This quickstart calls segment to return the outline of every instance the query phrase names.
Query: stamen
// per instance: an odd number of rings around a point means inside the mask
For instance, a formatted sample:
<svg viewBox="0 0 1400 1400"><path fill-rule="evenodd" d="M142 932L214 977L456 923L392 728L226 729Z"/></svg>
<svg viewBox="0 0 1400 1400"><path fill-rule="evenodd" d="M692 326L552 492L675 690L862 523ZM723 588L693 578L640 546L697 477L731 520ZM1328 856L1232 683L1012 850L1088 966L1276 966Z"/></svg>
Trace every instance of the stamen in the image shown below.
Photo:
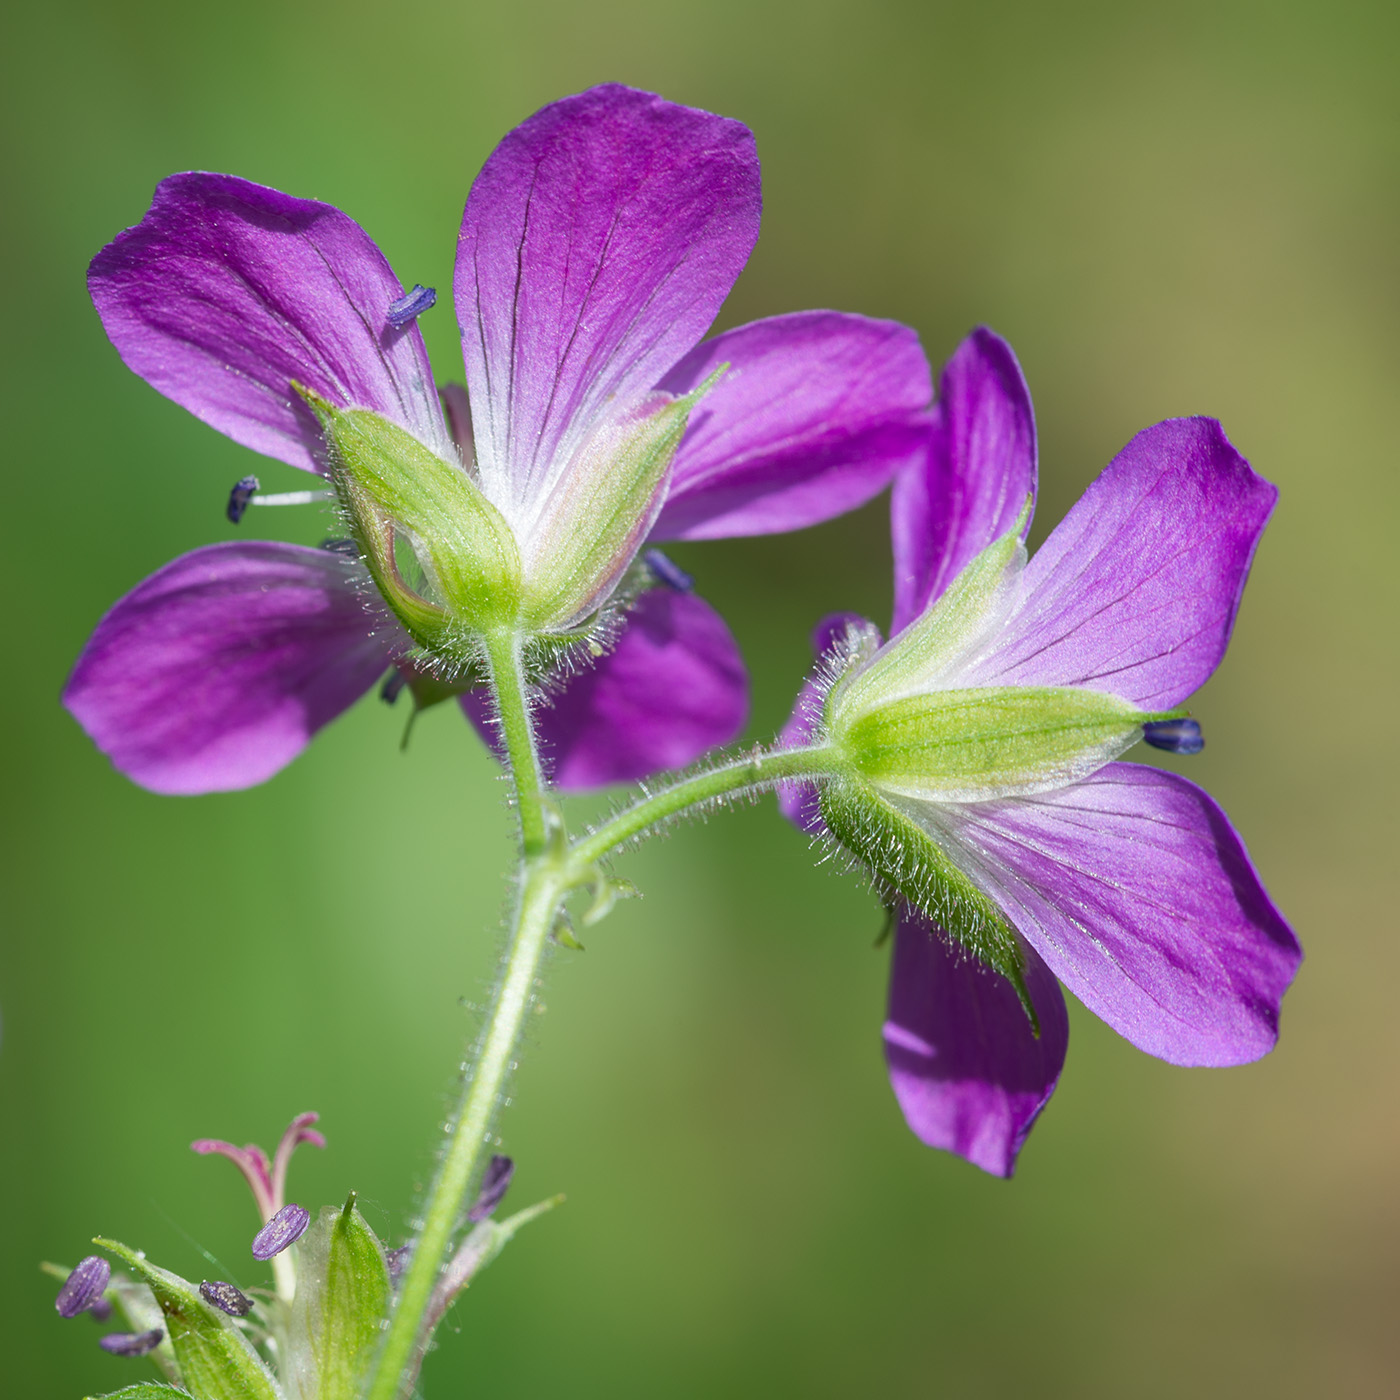
<svg viewBox="0 0 1400 1400"><path fill-rule="evenodd" d="M341 555L348 558L358 559L360 555L359 545L353 539L345 538L325 538L320 543L321 549Z"/></svg>
<svg viewBox="0 0 1400 1400"><path fill-rule="evenodd" d="M240 523L253 496L259 490L259 481L256 476L250 475L242 478L234 485L230 492L226 510L227 520L235 525Z"/></svg>
<svg viewBox="0 0 1400 1400"><path fill-rule="evenodd" d="M285 506L309 504L333 499L334 491L330 489L304 490L252 496L249 504L256 506Z"/></svg>
<svg viewBox="0 0 1400 1400"><path fill-rule="evenodd" d="M386 705L393 705L407 683L407 678L404 673L396 668L392 670L386 675L379 692L379 697Z"/></svg>
<svg viewBox="0 0 1400 1400"><path fill-rule="evenodd" d="M113 1304L104 1296L98 1298L92 1305L89 1310L94 1320L100 1322L105 1322L110 1319L113 1313Z"/></svg>
<svg viewBox="0 0 1400 1400"><path fill-rule="evenodd" d="M392 328L399 329L432 307L436 301L436 290L416 283L410 291L390 304L387 313L387 319Z"/></svg>
<svg viewBox="0 0 1400 1400"><path fill-rule="evenodd" d="M266 1261L281 1253L304 1234L310 1222L310 1213L303 1207L292 1202L281 1208L255 1236L251 1248L252 1256L259 1261Z"/></svg>
<svg viewBox="0 0 1400 1400"><path fill-rule="evenodd" d="M232 1284L224 1281L203 1281L199 1287L199 1291L204 1300L228 1315L236 1317L244 1317L251 1311L253 1304L251 1300Z"/></svg>
<svg viewBox="0 0 1400 1400"><path fill-rule="evenodd" d="M1144 741L1150 746L1180 755L1192 755L1201 752L1205 746L1199 722L1189 718L1179 718L1170 720L1149 722L1143 725Z"/></svg>
<svg viewBox="0 0 1400 1400"><path fill-rule="evenodd" d="M98 1256L87 1256L71 1271L55 1299L55 1308L63 1318L73 1318L85 1310L93 1309L100 1302L110 1280L110 1266L107 1260Z"/></svg>
<svg viewBox="0 0 1400 1400"><path fill-rule="evenodd" d="M157 1328L143 1333L117 1333L109 1334L99 1339L99 1345L106 1351L114 1355L137 1357L146 1355L160 1345L165 1336L162 1329Z"/></svg>
<svg viewBox="0 0 1400 1400"><path fill-rule="evenodd" d="M694 589L694 578L671 560L659 549L648 549L643 556L644 562L657 581L676 592L689 593Z"/></svg>
<svg viewBox="0 0 1400 1400"><path fill-rule="evenodd" d="M514 1172L514 1161L507 1156L495 1154L491 1158L484 1174L479 1193L475 1202L467 1214L467 1220L474 1224L487 1219L494 1211L506 1193Z"/></svg>
<svg viewBox="0 0 1400 1400"><path fill-rule="evenodd" d="M411 1258L413 1247L411 1243L385 1251L385 1258L387 1269L391 1282L397 1282L406 1268Z"/></svg>

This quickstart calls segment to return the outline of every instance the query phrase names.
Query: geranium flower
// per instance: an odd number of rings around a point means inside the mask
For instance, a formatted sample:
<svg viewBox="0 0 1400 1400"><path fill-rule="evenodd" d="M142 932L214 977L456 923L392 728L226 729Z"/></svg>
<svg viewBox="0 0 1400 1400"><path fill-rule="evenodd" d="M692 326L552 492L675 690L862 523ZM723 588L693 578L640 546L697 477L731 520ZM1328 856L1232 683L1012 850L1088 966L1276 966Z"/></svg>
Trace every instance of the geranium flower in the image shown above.
<svg viewBox="0 0 1400 1400"><path fill-rule="evenodd" d="M416 318L433 304L431 288L404 289L371 239L340 210L220 174L188 173L163 181L146 216L96 256L88 284L106 330L125 362L155 388L240 443L311 473L329 475L358 534L350 553L265 542L217 544L179 557L120 600L100 623L67 684L65 704L120 771L154 791L183 794L246 787L270 777L394 664L441 695L467 687L471 669L433 640L482 606L534 637L606 648L608 607L645 540L703 539L791 530L822 521L870 499L913 454L932 386L914 333L897 324L819 310L758 321L698 344L752 250L760 218L759 168L752 135L742 124L619 86L603 86L546 107L503 139L472 186L458 239L454 291L468 385L437 392ZM734 738L747 716L746 677L729 629L705 602L664 582L643 592L614 646L539 719L562 788L640 777ZM230 514L240 513L256 486L250 478L236 487ZM401 565L404 543L416 553L417 583ZM373 471L355 453L368 441Z"/></svg>
<svg viewBox="0 0 1400 1400"><path fill-rule="evenodd" d="M997 1175L1010 1175L1025 1137L1056 1086L1067 1048L1068 1022L1059 982L1134 1045L1173 1064L1223 1066L1256 1060L1275 1045L1280 1001L1302 958L1296 938L1265 892L1238 835L1208 794L1170 771L1112 760L1139 738L1179 754L1200 749L1199 727L1176 708L1210 676L1224 654L1251 559L1277 495L1207 418L1171 419L1134 437L1027 563L1024 546L1036 484L1035 432L1030 398L1010 347L983 328L963 343L943 374L927 458L897 479L892 504L895 583L894 639L883 647L869 623L841 616L818 628L826 672L807 687L785 735L787 743L819 739L849 754L850 776L785 792L784 810L808 829L834 835L870 867L897 914L885 1047L894 1092L913 1132Z"/></svg>

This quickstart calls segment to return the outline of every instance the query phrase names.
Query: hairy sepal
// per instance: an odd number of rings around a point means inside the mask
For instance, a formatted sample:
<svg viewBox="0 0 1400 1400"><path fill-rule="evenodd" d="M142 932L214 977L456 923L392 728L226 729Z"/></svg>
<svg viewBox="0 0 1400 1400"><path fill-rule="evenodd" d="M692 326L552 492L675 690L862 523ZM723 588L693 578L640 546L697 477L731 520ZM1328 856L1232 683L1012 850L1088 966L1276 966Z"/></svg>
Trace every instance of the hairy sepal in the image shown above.
<svg viewBox="0 0 1400 1400"><path fill-rule="evenodd" d="M530 534L525 569L524 617L532 629L541 632L568 628L602 605L630 565L664 503L672 461L687 427L690 410L718 379L726 366L719 369L695 390L679 399L657 392L635 412L598 429L554 485Z"/></svg>
<svg viewBox="0 0 1400 1400"><path fill-rule="evenodd" d="M382 1245L358 1211L353 1194L343 1207L325 1207L299 1243L297 1286L288 1327L283 1377L290 1400L357 1400L391 1308L392 1288Z"/></svg>
<svg viewBox="0 0 1400 1400"><path fill-rule="evenodd" d="M389 606L419 644L436 652L451 652L462 634L476 634L517 624L522 596L522 568L516 538L504 518L463 468L447 461L392 422L367 409L337 409L304 387L296 386L321 422L327 445L332 483L372 576ZM421 589L409 586L395 553L407 543L426 579Z"/></svg>
<svg viewBox="0 0 1400 1400"><path fill-rule="evenodd" d="M1113 695L1070 687L1004 687L937 691L903 697L851 718L834 736L862 776L884 791L934 801L974 802L1047 791L1083 779L1120 755L1141 737L1143 722L1155 718Z"/></svg>
<svg viewBox="0 0 1400 1400"><path fill-rule="evenodd" d="M1038 1036L1038 1021L1025 984L1025 955L1019 938L998 906L950 860L933 833L858 777L841 776L821 784L819 799L821 814L832 837L868 867L887 905L901 898L931 920L970 955L1011 981Z"/></svg>
<svg viewBox="0 0 1400 1400"><path fill-rule="evenodd" d="M169 1385L153 1382L144 1382L96 1397L87 1397L87 1400L177 1400L181 1397L191 1400L187 1391Z"/></svg>
<svg viewBox="0 0 1400 1400"><path fill-rule="evenodd" d="M1020 531L1030 508L1028 503L1017 526L987 547L966 565L936 603L876 653L872 660L832 690L825 708L829 727L839 729L854 716L899 698L938 687L977 657L1015 606L1027 557Z"/></svg>
<svg viewBox="0 0 1400 1400"><path fill-rule="evenodd" d="M275 1379L231 1318L204 1301L193 1284L172 1273L149 1263L142 1254L116 1241L99 1237L93 1241L128 1264L151 1290L164 1318L166 1340L171 1345L182 1385L201 1400L283 1400Z"/></svg>

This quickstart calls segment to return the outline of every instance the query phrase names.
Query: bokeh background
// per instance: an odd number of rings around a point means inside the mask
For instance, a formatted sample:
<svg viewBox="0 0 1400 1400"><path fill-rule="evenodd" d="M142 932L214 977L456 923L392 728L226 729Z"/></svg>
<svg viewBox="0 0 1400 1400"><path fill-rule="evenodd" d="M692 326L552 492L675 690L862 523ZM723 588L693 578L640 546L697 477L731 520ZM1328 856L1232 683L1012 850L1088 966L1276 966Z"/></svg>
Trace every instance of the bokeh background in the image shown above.
<svg viewBox="0 0 1400 1400"><path fill-rule="evenodd" d="M509 824L491 762L452 712L427 714L401 757L402 713L368 699L263 789L193 800L157 799L118 778L57 705L66 669L107 604L178 551L233 535L221 516L227 486L252 467L275 489L305 483L223 440L127 373L106 341L83 288L89 256L142 213L159 178L192 166L230 171L344 207L381 242L401 276L445 291L423 323L441 378L460 373L447 297L455 229L469 181L500 134L549 99L614 78L747 120L765 161L765 231L721 323L829 305L911 321L937 364L978 320L1007 334L1021 356L1039 412L1043 486L1037 540L1133 431L1172 414L1209 412L1282 492L1225 665L1196 702L1211 744L1186 770L1224 802L1309 951L1274 1056L1244 1070L1186 1071L1154 1063L1076 1008L1066 1077L1009 1184L921 1147L901 1125L878 1048L886 954L872 948L881 917L859 883L825 871L768 802L676 833L625 863L646 893L556 962L501 1134L519 1163L515 1204L565 1190L567 1205L527 1231L472 1290L425 1373L431 1396L1383 1396L1400 1392L1396 1274L1400 1242L1394 722L1400 246L1400 11L1386 3L948 4L938 0L712 0L179 4L52 0L9 10L0 50L4 359L3 944L0 949L3 1390L18 1397L75 1397L135 1380L143 1366L102 1356L90 1322L59 1323L37 1260L76 1260L97 1230L120 1236L185 1274L258 1280L245 1248L255 1220L231 1167L187 1152L197 1134L270 1141L293 1111L318 1107L331 1147L297 1161L294 1196L313 1205L358 1189L385 1234L401 1235L498 950ZM779 725L807 663L807 627L828 609L889 610L884 502L802 536L676 550L730 620L754 671L753 738ZM257 513L253 529L314 542L324 522L311 512Z"/></svg>

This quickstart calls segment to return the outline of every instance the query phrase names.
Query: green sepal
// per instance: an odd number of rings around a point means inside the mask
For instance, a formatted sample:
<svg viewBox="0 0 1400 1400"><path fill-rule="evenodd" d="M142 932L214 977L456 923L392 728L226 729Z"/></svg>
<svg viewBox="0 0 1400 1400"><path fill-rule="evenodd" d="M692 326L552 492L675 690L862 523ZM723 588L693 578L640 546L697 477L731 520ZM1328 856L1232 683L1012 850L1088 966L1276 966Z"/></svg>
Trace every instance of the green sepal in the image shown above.
<svg viewBox="0 0 1400 1400"><path fill-rule="evenodd" d="M391 1309L392 1287L382 1245L356 1207L354 1192L342 1208L325 1207L298 1243L297 1287L288 1322L283 1378L289 1397L295 1400L355 1400L371 1364Z"/></svg>
<svg viewBox="0 0 1400 1400"><path fill-rule="evenodd" d="M929 689L944 671L968 653L1004 616L1011 603L1027 556L1021 535L1031 507L1029 499L1016 526L975 556L956 577L936 603L877 653L873 660L832 689L824 709L829 728L839 729L847 719L898 697Z"/></svg>
<svg viewBox="0 0 1400 1400"><path fill-rule="evenodd" d="M369 410L336 408L303 386L293 384L321 423L329 452L332 482L367 564L383 596L415 640L436 652L472 654L463 636L515 623L521 602L521 560L511 527L463 468L443 459L399 426ZM406 533L427 582L423 592L409 586L395 554L400 532Z"/></svg>
<svg viewBox="0 0 1400 1400"><path fill-rule="evenodd" d="M884 790L937 801L978 801L1048 790L1078 781L1119 756L1141 738L1143 721L1155 718L1116 696L1079 688L1020 686L934 691L902 697L858 715L836 737L861 775Z"/></svg>
<svg viewBox="0 0 1400 1400"><path fill-rule="evenodd" d="M85 1400L171 1400L171 1397L185 1397L190 1400L189 1392L170 1385L154 1382L143 1382L100 1396L90 1396Z"/></svg>
<svg viewBox="0 0 1400 1400"><path fill-rule="evenodd" d="M534 630L543 631L572 626L600 605L627 568L660 509L663 483L688 424L689 412L729 367L724 364L688 395L666 401L598 432L555 486L528 559L523 617Z"/></svg>
<svg viewBox="0 0 1400 1400"><path fill-rule="evenodd" d="M165 1319L167 1338L173 1348L182 1383L201 1400L282 1400L275 1380L244 1335L229 1316L205 1303L193 1284L174 1274L149 1263L143 1254L113 1240L97 1237L93 1242L126 1262L149 1287Z"/></svg>
<svg viewBox="0 0 1400 1400"><path fill-rule="evenodd" d="M1014 986L1038 1038L1040 1026L1025 983L1025 955L1020 939L998 906L953 863L936 840L926 830L868 784L851 777L837 777L821 785L819 798L822 817L834 837L869 868L887 905L896 897L904 899L984 965L1006 977Z"/></svg>

